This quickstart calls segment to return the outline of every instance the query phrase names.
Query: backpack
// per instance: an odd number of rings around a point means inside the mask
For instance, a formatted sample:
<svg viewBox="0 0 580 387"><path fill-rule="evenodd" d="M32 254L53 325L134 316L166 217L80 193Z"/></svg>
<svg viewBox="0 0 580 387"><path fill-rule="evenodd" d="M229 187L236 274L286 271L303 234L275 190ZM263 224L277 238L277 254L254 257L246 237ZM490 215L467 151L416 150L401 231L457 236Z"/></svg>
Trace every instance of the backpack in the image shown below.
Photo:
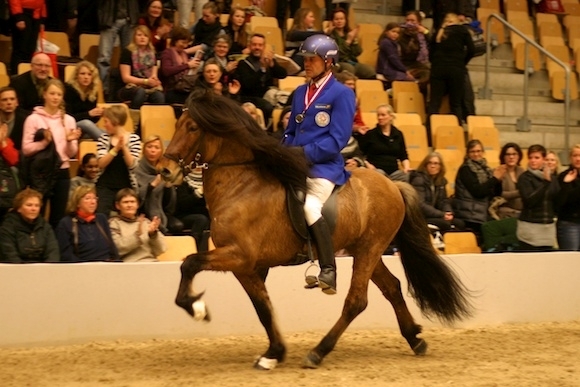
<svg viewBox="0 0 580 387"><path fill-rule="evenodd" d="M472 38L474 46L474 57L482 56L482 55L486 54L486 49L487 51L485 37L483 31L480 26L480 21L474 21L472 22L466 25L466 26Z"/></svg>

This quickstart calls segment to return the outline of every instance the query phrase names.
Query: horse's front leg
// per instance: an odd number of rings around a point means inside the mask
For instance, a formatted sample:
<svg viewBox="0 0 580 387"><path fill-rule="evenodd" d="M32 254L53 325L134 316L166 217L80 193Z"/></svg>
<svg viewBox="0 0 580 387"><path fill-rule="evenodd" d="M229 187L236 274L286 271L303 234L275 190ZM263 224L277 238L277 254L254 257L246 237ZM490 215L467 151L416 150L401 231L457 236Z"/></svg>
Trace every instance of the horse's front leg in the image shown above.
<svg viewBox="0 0 580 387"><path fill-rule="evenodd" d="M255 362L254 367L260 370L270 370L275 368L277 364L285 359L286 349L282 336L276 323L272 305L264 282L267 271L257 271L250 274L245 274L234 273L236 277L247 293L258 315L260 321L266 330L270 344L266 352Z"/></svg>

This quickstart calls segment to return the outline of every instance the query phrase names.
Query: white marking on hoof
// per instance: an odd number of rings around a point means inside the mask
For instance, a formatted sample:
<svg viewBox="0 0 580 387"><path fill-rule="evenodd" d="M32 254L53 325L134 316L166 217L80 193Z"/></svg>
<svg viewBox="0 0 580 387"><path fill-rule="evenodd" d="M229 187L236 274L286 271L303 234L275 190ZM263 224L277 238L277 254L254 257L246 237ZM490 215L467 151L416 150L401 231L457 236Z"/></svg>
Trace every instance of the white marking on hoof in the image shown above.
<svg viewBox="0 0 580 387"><path fill-rule="evenodd" d="M257 366L262 369L267 370L272 370L276 367L278 362L277 359L269 359L261 356L257 363Z"/></svg>
<svg viewBox="0 0 580 387"><path fill-rule="evenodd" d="M193 303L192 308L193 306L194 316L194 320L199 321L203 320L207 315L207 310L205 302L201 300L198 300Z"/></svg>

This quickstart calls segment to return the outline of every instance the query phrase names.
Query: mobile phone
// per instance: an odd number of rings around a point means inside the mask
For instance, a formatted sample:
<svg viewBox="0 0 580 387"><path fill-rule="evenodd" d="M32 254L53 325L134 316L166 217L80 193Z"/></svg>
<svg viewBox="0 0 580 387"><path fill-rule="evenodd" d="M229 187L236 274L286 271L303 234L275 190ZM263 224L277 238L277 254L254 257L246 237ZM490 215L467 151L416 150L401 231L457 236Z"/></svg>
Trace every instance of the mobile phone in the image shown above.
<svg viewBox="0 0 580 387"><path fill-rule="evenodd" d="M202 60L205 53L203 52L205 51L199 50L197 51L196 52L194 58L197 59Z"/></svg>

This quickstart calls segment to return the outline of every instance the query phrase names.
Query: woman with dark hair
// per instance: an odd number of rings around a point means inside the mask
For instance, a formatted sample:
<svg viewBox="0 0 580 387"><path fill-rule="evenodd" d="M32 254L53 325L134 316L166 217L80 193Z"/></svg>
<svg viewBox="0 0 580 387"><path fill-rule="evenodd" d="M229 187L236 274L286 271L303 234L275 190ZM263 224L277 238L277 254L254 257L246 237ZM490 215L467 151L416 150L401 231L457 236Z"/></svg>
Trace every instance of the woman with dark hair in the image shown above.
<svg viewBox="0 0 580 387"><path fill-rule="evenodd" d="M376 76L376 72L371 66L358 62L357 57L362 54L362 49L358 41L359 37L358 34L359 30L358 26L352 29L350 28L345 10L340 8L333 10L330 27L324 32L335 40L339 48L339 63L341 70L346 70L360 78L365 79L374 79Z"/></svg>
<svg viewBox="0 0 580 387"><path fill-rule="evenodd" d="M400 34L398 42L401 49L401 58L402 62L418 82L422 89L426 89L430 74L429 51L428 47L429 35L429 30L421 24L422 16L419 11L410 11L406 13L406 19L405 23L401 24Z"/></svg>
<svg viewBox="0 0 580 387"><path fill-rule="evenodd" d="M163 53L167 46L167 40L171 34L172 26L170 22L163 17L163 3L159 0L149 0L145 7L145 13L138 19L138 24L146 26L150 30L152 35L151 40L157 54Z"/></svg>
<svg viewBox="0 0 580 387"><path fill-rule="evenodd" d="M77 172L77 176L71 178L71 181L69 193L69 199L77 186L86 185L94 186L97 180L100 171L98 163L97 155L93 153L88 153L83 156Z"/></svg>
<svg viewBox="0 0 580 387"><path fill-rule="evenodd" d="M227 25L223 30L231 39L231 46L228 54L249 54L249 50L247 47L249 39L249 36L246 29L246 13L243 7L237 6L233 6L231 10Z"/></svg>
<svg viewBox="0 0 580 387"><path fill-rule="evenodd" d="M399 53L400 49L398 42L400 31L400 23L390 22L386 26L378 41L379 52L376 69L377 77L385 82L385 87L389 88L392 81L414 81L415 79L411 73L403 64Z"/></svg>
<svg viewBox="0 0 580 387"><path fill-rule="evenodd" d="M201 64L201 59L197 57L189 59L188 54L188 46L191 39L191 33L187 29L180 27L175 27L173 31L170 47L163 51L161 58L161 66L160 71L164 89L166 93L165 99L167 104L183 104L191 91L185 86L179 84L182 77L195 77Z"/></svg>
<svg viewBox="0 0 580 387"><path fill-rule="evenodd" d="M446 190L447 181L445 177L446 170L441 155L436 152L432 152L424 158L416 171L411 172L410 182L417 192L421 202L420 206L427 223L437 226L442 233L446 232L452 229L461 230L466 227L463 221L454 217L453 209Z"/></svg>
<svg viewBox="0 0 580 387"><path fill-rule="evenodd" d="M314 13L308 8L299 8L294 15L293 24L286 37L286 50L294 50L290 58L299 65L301 69L304 69L304 57L298 54L298 49L307 38L311 36L323 33L323 32L315 29L314 24L316 19Z"/></svg>
<svg viewBox="0 0 580 387"><path fill-rule="evenodd" d="M480 140L475 139L469 141L466 146L466 153L463 164L459 169L457 174L455 188L455 197L453 203L455 216L465 222L466 227L470 229L480 237L481 225L489 219L488 210L491 199L495 196L501 195L502 189L501 181L506 173L506 165L501 165L493 170L487 166L487 162L484 156L484 147Z"/></svg>

